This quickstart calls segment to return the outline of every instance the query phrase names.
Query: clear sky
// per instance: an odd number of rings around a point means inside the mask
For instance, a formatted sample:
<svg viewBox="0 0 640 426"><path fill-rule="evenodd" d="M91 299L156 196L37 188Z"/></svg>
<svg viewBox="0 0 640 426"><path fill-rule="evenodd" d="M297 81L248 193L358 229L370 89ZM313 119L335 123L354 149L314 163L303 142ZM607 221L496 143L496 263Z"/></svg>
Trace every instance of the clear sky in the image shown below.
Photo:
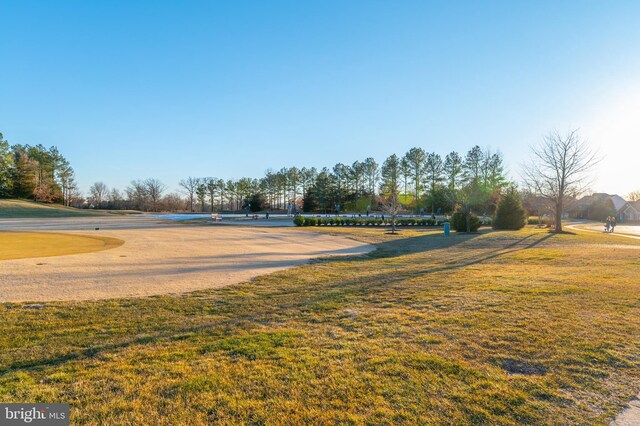
<svg viewBox="0 0 640 426"><path fill-rule="evenodd" d="M391 1L270 1L59 1L1 0L0 5L0 130L11 143L57 145L74 166L80 186L85 191L97 179L122 189L133 178L158 177L173 188L185 176L260 177L266 169L287 166L331 166L338 162L351 163L371 155L381 163L390 153L402 154L415 145L444 155L454 149L464 153L474 144L502 151L514 179L529 156L529 147L554 128L563 131L576 127L604 155L593 190L625 194L640 187L640 3L636 1Z"/></svg>

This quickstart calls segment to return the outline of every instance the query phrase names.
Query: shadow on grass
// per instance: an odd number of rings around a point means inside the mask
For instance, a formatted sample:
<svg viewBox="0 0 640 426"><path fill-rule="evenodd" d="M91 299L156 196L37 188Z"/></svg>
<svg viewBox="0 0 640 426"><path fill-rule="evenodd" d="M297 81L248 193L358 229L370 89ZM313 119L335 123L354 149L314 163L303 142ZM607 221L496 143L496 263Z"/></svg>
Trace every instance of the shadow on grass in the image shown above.
<svg viewBox="0 0 640 426"><path fill-rule="evenodd" d="M446 271L451 271L482 263L504 255L532 248L551 238L554 234L530 234L512 241L491 241L487 250L464 257L456 256L453 261L446 262L441 266L425 265L419 268L405 269L388 266L389 271L377 273L371 280L364 280L355 273L337 281L328 281L317 286L289 287L290 280L279 281L282 277L275 274L275 285L256 296L256 289L264 289L260 282L255 280L223 289L194 292L182 297L187 298L187 306L195 312L204 313L209 316L203 323L187 325L172 324L170 317L157 323L143 335L131 336L123 334L112 336L117 342L89 344L89 348L73 349L60 355L39 359L13 361L0 370L0 377L19 370L33 370L62 365L71 361L78 361L96 358L102 353L114 351L138 345L145 345L178 339L180 335L208 330L231 330L256 325L273 320L273 311L294 313L303 318L317 306L330 302L337 304L351 300L349 296L369 295L383 291L410 278ZM339 262L353 265L354 271L380 260L428 250L445 249L474 240L483 234L456 235L449 237L433 234L429 234L390 241L378 244L378 250L364 256L323 259L324 263ZM142 309L153 311L163 309L179 316L188 315L188 311L171 309L173 297L165 296L149 300L135 300L135 310ZM123 305L117 305L110 313L121 318ZM78 318L83 318L82 308L76 307ZM483 249L481 243L474 246L474 250ZM214 311L207 310L213 303L215 307ZM101 302L89 302L95 305Z"/></svg>

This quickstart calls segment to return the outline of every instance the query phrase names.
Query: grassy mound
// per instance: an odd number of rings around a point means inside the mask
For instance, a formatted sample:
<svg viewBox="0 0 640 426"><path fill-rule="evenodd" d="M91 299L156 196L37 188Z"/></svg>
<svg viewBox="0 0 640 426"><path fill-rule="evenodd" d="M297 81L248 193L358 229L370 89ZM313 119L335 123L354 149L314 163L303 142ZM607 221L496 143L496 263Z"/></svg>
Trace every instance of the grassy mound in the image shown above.
<svg viewBox="0 0 640 426"><path fill-rule="evenodd" d="M530 228L519 231L446 236L423 230L406 230L391 236L378 229L332 229L326 230L377 244L378 250L364 257L323 260L259 278L241 285L186 295L76 303L0 304L0 401L70 401L74 424L183 424L187 418L190 424L505 424L605 424L640 388L639 242L594 234L556 235Z"/></svg>
<svg viewBox="0 0 640 426"><path fill-rule="evenodd" d="M0 218L45 218L68 217L94 216L104 214L98 212L67 207L55 204L46 204L23 200L15 200L0 200Z"/></svg>

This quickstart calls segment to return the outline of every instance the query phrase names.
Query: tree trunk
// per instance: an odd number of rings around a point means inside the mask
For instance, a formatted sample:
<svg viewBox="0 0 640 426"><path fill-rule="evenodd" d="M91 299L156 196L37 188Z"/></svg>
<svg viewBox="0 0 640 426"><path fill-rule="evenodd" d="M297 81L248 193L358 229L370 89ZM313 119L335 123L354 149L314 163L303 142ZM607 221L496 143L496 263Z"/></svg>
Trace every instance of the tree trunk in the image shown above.
<svg viewBox="0 0 640 426"><path fill-rule="evenodd" d="M562 232L562 222L563 204L562 199L559 199L557 203L556 202L555 221L555 232L559 233Z"/></svg>

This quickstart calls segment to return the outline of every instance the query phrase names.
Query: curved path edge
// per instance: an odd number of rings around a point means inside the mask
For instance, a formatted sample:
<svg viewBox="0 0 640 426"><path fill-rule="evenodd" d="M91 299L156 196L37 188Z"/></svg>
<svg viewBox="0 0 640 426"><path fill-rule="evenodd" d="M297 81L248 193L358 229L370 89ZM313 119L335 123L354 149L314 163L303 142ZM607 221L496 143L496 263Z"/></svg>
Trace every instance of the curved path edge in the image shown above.
<svg viewBox="0 0 640 426"><path fill-rule="evenodd" d="M353 256L366 254L374 250L374 246L343 237L298 230L289 228L208 227L162 226L148 229L110 229L94 231L97 235L122 239L126 244L113 249L97 252L53 257L5 260L1 261L0 286L0 302L35 302L74 301L183 294L195 291L220 288L245 282L255 277L305 264L311 260L331 256ZM85 235L92 232L70 230L65 233Z"/></svg>
<svg viewBox="0 0 640 426"><path fill-rule="evenodd" d="M634 398L628 402L627 406L620 412L618 414L615 419L610 422L608 426L636 426L640 425L640 393ZM578 224L566 225L566 228L577 231L602 234L602 232L590 229L586 229ZM621 233L615 233L611 236L615 236L640 240L640 236L632 235Z"/></svg>

